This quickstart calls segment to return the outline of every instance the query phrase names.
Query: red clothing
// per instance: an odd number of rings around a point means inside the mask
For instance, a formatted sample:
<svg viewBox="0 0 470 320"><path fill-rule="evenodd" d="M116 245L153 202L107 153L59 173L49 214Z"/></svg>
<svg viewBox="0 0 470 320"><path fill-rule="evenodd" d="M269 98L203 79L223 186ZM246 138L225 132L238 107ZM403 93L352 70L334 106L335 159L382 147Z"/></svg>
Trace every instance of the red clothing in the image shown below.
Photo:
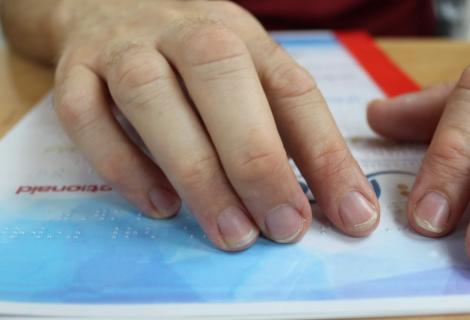
<svg viewBox="0 0 470 320"><path fill-rule="evenodd" d="M431 0L301 0L236 0L236 2L250 11L269 29L357 29L366 30L374 35L386 35L401 36L414 35L418 36L434 34L436 23Z"/></svg>

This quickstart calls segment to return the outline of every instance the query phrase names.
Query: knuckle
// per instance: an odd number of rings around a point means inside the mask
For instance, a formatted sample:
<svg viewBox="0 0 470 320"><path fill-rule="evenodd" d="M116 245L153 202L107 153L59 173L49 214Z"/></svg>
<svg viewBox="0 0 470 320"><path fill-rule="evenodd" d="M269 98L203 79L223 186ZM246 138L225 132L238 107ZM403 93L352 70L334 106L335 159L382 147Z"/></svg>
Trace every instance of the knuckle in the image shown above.
<svg viewBox="0 0 470 320"><path fill-rule="evenodd" d="M145 50L141 45L132 43L114 47L108 55L107 66L108 70L110 87L121 109L144 109L152 105L149 102L156 100L175 80L175 77L168 63L153 50Z"/></svg>
<svg viewBox="0 0 470 320"><path fill-rule="evenodd" d="M92 104L88 102L88 95L84 92L73 92L64 87L61 93L57 93L54 102L57 115L59 119L70 133L78 133L82 131L87 127L96 121L97 117Z"/></svg>
<svg viewBox="0 0 470 320"><path fill-rule="evenodd" d="M57 65L55 77L56 81L58 81L69 74L72 69L79 65L82 60L83 60L81 50L75 46L71 46L65 48L59 60Z"/></svg>
<svg viewBox="0 0 470 320"><path fill-rule="evenodd" d="M175 174L180 177L180 180L183 185L187 187L200 187L210 182L216 175L219 170L219 165L217 156L214 154L210 154L206 155L200 154L202 155L195 155L185 160L181 160L174 164L175 168L174 169Z"/></svg>
<svg viewBox="0 0 470 320"><path fill-rule="evenodd" d="M113 79L117 89L124 90L129 90L144 86L147 84L162 80L165 80L169 78L171 74L168 66L164 63L161 62L155 54L142 52L142 46L130 44L123 47L112 49L107 62L107 67L114 79Z"/></svg>
<svg viewBox="0 0 470 320"><path fill-rule="evenodd" d="M265 181L271 177L280 173L286 163L285 155L277 149L275 144L271 143L260 144L252 143L234 153L235 154L230 160L228 167L233 178L244 183L257 183L261 181Z"/></svg>
<svg viewBox="0 0 470 320"><path fill-rule="evenodd" d="M294 62L281 63L275 67L264 77L264 81L272 94L279 98L293 98L300 97L317 90L316 84L308 71Z"/></svg>
<svg viewBox="0 0 470 320"><path fill-rule="evenodd" d="M167 80L170 78L168 70L164 70L164 67L157 61L151 57L139 56L127 60L123 60L121 64L117 66L116 75L116 84L119 89L131 90L137 88L142 87L150 83L154 83Z"/></svg>
<svg viewBox="0 0 470 320"><path fill-rule="evenodd" d="M55 98L56 104L56 109L59 119L67 126L74 123L80 122L83 112L80 101L85 98L82 96L77 97L67 93L63 94Z"/></svg>
<svg viewBox="0 0 470 320"><path fill-rule="evenodd" d="M467 145L468 143L469 134L462 129L454 128L450 129L439 138L440 147L431 148L426 155L426 160L422 170L429 171L431 175L446 179L468 179L470 176L470 151Z"/></svg>
<svg viewBox="0 0 470 320"><path fill-rule="evenodd" d="M353 165L352 157L349 151L343 143L333 143L327 145L321 152L313 153L311 160L312 165L311 170L311 174L322 177L324 179L328 179L334 177L341 176L341 174L346 172L351 169L352 169Z"/></svg>
<svg viewBox="0 0 470 320"><path fill-rule="evenodd" d="M219 21L206 18L187 18L180 24L180 32L181 36L180 41L183 47L182 53L184 62L191 66L196 66L212 64L229 60L242 56L247 55L247 48L241 39L228 29Z"/></svg>

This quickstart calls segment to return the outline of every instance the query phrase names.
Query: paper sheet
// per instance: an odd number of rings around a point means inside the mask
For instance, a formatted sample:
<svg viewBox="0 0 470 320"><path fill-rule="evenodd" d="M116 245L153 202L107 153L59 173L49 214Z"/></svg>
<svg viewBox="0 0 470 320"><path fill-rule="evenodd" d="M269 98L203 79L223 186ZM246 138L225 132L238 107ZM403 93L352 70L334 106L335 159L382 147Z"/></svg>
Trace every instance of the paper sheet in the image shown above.
<svg viewBox="0 0 470 320"><path fill-rule="evenodd" d="M23 119L0 143L0 315L108 316L224 318L292 318L365 316L470 312L470 264L464 252L464 236L469 214L452 235L439 240L422 237L409 229L406 219L406 200L425 149L423 145L397 145L378 138L368 127L365 120L365 106L370 99L383 97L383 93L332 34L326 33L277 34L278 38L293 56L314 75L350 148L379 195L382 215L380 227L367 239L350 238L333 229L314 204L315 221L303 240L295 245L279 245L262 238L250 249L240 253L225 253L213 248L185 207L174 220L154 221L142 216L98 177L62 132L48 97Z"/></svg>

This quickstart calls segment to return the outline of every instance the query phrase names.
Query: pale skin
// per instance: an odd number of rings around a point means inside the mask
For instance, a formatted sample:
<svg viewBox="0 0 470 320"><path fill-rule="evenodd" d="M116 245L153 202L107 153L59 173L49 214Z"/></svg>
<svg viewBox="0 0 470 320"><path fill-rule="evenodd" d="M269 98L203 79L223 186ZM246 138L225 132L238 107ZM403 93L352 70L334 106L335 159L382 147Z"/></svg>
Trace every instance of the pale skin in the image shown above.
<svg viewBox="0 0 470 320"><path fill-rule="evenodd" d="M222 250L237 251L251 246L260 234L276 242L287 243L298 241L309 228L312 218L311 208L288 164L288 155L295 160L313 191L322 210L338 229L351 236L366 236L374 230L379 222L379 205L374 193L339 133L326 104L312 77L275 43L253 16L233 3L226 1L148 1L2 0L2 13L4 29L11 46L21 53L39 61L56 66L55 107L65 130L99 174L142 212L153 218L167 218L175 215L182 201L186 203L214 245ZM148 157L129 139L117 123L111 111L115 104L138 132L152 156ZM389 111L383 111L392 101L371 104L369 115L372 127L391 138L395 129L384 123ZM451 204L453 220L436 235L447 233L455 224L463 206ZM433 171L423 169L418 180L431 184ZM442 192L468 188L466 182L458 186L454 184ZM418 199L425 187L414 189L411 200ZM459 169L469 162L459 158L453 168ZM411 219L418 232L435 236L422 228ZM468 193L462 193L459 204L467 203ZM442 142L434 140L431 148L442 148ZM407 112L396 111L395 117L408 117ZM441 179L439 187L447 185Z"/></svg>
<svg viewBox="0 0 470 320"><path fill-rule="evenodd" d="M385 137L401 141L431 142L429 146L409 197L408 208L408 221L417 232L430 237L442 237L453 231L459 222L468 204L470 197L470 68L467 67L456 84L443 84L428 88L420 92L407 94L385 101L372 101L368 109L368 121L374 130ZM467 230L466 240L466 248L467 254L470 258L470 225Z"/></svg>

